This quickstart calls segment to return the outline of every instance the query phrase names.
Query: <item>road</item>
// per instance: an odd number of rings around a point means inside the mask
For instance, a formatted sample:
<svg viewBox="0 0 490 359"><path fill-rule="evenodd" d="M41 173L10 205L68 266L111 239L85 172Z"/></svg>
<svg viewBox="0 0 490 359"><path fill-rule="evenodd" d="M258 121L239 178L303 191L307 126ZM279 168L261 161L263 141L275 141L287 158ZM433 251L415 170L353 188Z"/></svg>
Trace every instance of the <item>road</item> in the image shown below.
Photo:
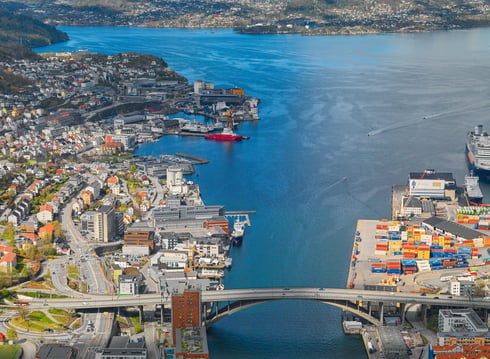
<svg viewBox="0 0 490 359"><path fill-rule="evenodd" d="M462 306L480 308L490 308L490 300L482 298L473 298L443 295L421 295L417 293L404 293L384 292L339 288L259 288L237 289L214 291L205 291L201 293L202 303L208 303L226 301L253 300L310 300L327 301L331 300L344 301L364 301L398 303L456 306ZM46 303L48 307L69 309L110 308L133 306L153 306L162 303L168 306L171 301L170 297L152 293L153 294L129 295L117 295L97 296L93 295L85 298L53 299ZM39 308L45 305L44 301L33 298L30 302L30 308Z"/></svg>
<svg viewBox="0 0 490 359"><path fill-rule="evenodd" d="M84 282L87 283L90 293L97 294L111 293L114 289L111 282L108 281L101 267L101 259L97 257L91 256L92 250L91 246L87 244L87 242L76 227L71 216L73 204L76 200L76 195L63 209L61 212L61 221L63 229L67 237L67 240L73 252L74 263L79 266L79 273ZM60 281L64 280L66 277L61 277Z"/></svg>

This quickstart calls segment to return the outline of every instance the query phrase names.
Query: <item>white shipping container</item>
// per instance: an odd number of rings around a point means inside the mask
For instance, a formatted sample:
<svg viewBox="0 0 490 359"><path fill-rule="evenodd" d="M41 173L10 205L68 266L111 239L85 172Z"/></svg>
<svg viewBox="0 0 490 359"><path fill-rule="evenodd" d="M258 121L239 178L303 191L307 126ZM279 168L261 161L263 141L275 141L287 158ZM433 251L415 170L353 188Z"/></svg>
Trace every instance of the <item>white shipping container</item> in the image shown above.
<svg viewBox="0 0 490 359"><path fill-rule="evenodd" d="M475 247L483 247L484 245L483 238L477 238L473 239L473 240Z"/></svg>

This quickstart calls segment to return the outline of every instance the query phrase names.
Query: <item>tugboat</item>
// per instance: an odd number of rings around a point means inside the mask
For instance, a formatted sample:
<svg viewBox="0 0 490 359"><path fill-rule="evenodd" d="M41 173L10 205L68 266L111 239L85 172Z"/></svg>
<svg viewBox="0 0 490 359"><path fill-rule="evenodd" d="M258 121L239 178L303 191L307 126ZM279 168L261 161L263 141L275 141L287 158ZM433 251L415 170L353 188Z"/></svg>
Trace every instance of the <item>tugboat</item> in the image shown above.
<svg viewBox="0 0 490 359"><path fill-rule="evenodd" d="M245 222L244 222L237 220L234 223L233 230L231 234L232 240L235 245L239 245L242 241L244 236L245 228Z"/></svg>

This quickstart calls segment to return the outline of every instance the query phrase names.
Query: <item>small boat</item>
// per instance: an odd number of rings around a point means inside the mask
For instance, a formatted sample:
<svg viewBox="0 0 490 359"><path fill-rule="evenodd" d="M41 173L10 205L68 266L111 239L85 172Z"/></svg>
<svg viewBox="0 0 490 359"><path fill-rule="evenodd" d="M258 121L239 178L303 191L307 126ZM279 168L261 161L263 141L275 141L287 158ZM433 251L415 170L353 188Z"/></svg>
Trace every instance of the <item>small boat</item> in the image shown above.
<svg viewBox="0 0 490 359"><path fill-rule="evenodd" d="M224 264L226 268L230 268L232 265L232 259L231 257L227 257L224 261Z"/></svg>

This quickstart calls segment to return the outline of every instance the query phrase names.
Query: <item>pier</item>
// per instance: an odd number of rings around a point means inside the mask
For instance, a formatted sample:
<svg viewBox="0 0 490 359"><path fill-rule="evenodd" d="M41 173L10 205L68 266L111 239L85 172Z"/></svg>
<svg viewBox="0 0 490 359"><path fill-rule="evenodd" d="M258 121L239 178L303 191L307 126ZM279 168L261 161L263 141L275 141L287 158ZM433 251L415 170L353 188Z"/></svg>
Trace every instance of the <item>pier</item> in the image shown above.
<svg viewBox="0 0 490 359"><path fill-rule="evenodd" d="M195 165L200 165L209 163L209 160L192 155L179 152L178 152L174 154L176 156L192 160L193 161L192 164Z"/></svg>
<svg viewBox="0 0 490 359"><path fill-rule="evenodd" d="M245 218L244 223L248 225L249 227L251 226L251 222L249 216L249 214L254 214L257 212L255 211L228 211L224 213L224 217L228 219L232 219L236 220L237 219L241 220L242 216L243 217Z"/></svg>

